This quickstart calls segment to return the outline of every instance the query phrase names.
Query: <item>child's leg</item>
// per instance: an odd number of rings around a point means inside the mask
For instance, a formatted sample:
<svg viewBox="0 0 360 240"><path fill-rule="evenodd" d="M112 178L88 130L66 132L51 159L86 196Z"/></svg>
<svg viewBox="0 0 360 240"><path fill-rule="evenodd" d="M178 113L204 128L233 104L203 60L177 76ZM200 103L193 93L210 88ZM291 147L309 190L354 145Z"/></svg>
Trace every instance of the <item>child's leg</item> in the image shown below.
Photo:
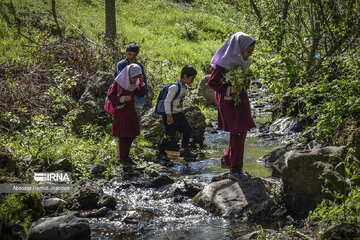
<svg viewBox="0 0 360 240"><path fill-rule="evenodd" d="M159 144L159 150L160 152L164 152L167 148L169 144L172 140L176 132L176 128L175 123L170 125L167 124L167 117L165 116L163 116L163 121L165 128L165 134L161 140Z"/></svg>
<svg viewBox="0 0 360 240"><path fill-rule="evenodd" d="M176 126L176 130L180 132L182 135L181 144L181 148L188 148L189 146L189 141L192 134L192 128L188 122L186 118L184 113L179 113L174 115L174 125Z"/></svg>
<svg viewBox="0 0 360 240"><path fill-rule="evenodd" d="M245 145L246 133L243 133L239 134L230 134L230 144L228 150L226 154L228 154L228 158L230 161L230 171L233 172L238 172L242 171L243 165L244 147Z"/></svg>
<svg viewBox="0 0 360 240"><path fill-rule="evenodd" d="M134 138L119 138L119 155L120 159L125 159L129 157L129 154L132 142Z"/></svg>

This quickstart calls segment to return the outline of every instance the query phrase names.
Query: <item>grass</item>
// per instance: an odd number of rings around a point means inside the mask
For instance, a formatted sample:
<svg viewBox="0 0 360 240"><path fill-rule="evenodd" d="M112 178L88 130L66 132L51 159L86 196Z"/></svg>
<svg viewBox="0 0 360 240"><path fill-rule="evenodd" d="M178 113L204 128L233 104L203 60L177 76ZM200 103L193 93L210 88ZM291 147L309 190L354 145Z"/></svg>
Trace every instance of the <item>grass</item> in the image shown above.
<svg viewBox="0 0 360 240"><path fill-rule="evenodd" d="M183 65L188 64L194 65L202 76L209 68L209 63L214 53L231 33L238 31L250 31L251 24L237 24L245 21L245 16L229 5L215 1L197 1L192 5L163 0L146 1L138 0L130 1L116 1L117 35L120 43L125 43L132 41L137 42L141 45L141 56L152 61L168 61L171 66L170 72L164 75L163 82L169 82L178 77L180 71ZM84 32L88 38L100 44L104 44L99 36L103 36L105 31L105 6L103 2L92 0L82 0L76 1L64 0L57 3L56 7L60 25L68 31L75 31L74 26ZM26 46L33 44L29 40L18 34L15 27L7 30L4 18L0 18L1 36L3 44L0 48L1 55L0 60L14 59L20 61L27 57ZM17 12L38 12L44 16L40 21L43 24L55 25L51 13L51 5L48 1L34 0L30 1L20 0L12 0ZM25 16L22 28L28 27L29 31L24 31L22 35L37 39L40 33L34 28L35 23L31 22L25 23ZM1 10L11 16L8 8L3 5ZM10 0L0 0L7 5ZM124 51L122 44L120 51ZM35 14L31 19L36 19ZM243 25L243 29L238 28Z"/></svg>

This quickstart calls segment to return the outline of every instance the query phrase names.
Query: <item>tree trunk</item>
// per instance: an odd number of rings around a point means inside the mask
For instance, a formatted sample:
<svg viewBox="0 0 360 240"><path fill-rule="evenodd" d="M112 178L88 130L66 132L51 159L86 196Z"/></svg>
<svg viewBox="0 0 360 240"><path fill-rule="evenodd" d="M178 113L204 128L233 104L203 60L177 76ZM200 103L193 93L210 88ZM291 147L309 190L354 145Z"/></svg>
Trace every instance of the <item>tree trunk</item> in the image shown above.
<svg viewBox="0 0 360 240"><path fill-rule="evenodd" d="M58 22L56 10L56 1L54 0L52 0L52 14L54 18L54 20L56 24L56 34L60 36L61 39L62 37L62 31L60 26Z"/></svg>
<svg viewBox="0 0 360 240"><path fill-rule="evenodd" d="M115 0L105 0L105 10L106 14L105 18L106 30L105 39L106 37L106 43L108 47L112 47L115 45L116 37L116 23L115 4Z"/></svg>

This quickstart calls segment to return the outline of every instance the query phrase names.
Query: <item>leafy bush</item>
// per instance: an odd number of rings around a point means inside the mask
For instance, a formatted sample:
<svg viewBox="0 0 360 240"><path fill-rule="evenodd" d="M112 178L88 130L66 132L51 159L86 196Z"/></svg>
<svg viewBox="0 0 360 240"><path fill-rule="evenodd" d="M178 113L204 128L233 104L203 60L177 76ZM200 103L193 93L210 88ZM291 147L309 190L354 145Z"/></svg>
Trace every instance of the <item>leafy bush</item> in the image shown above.
<svg viewBox="0 0 360 240"><path fill-rule="evenodd" d="M113 144L113 138L109 135L104 133L102 129L95 125L87 125L83 127L82 133L77 135L71 131L73 119L77 116L75 110L68 113L61 124L54 122L49 118L42 115L31 117L28 124L23 131L19 131L13 136L7 135L3 143L9 148L13 150L14 154L31 156L31 160L27 167L31 167L33 163L41 163L45 167L59 159L66 158L78 166L84 166L90 163L98 163L102 159L117 159L117 146ZM74 177L76 178L85 173L83 168L79 173L80 175Z"/></svg>
<svg viewBox="0 0 360 240"><path fill-rule="evenodd" d="M2 202L0 202L0 222L5 222L11 224L18 224L23 226L26 228L30 226L32 219L31 213L31 209L29 209L23 201L23 195L17 194L7 194Z"/></svg>

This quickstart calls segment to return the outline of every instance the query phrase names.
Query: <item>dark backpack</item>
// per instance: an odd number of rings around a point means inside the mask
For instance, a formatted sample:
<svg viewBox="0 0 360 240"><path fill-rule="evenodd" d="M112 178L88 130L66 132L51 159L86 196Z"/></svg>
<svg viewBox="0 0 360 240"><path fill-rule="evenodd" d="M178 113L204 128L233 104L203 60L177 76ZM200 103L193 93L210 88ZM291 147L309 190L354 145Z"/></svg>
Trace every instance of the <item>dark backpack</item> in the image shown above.
<svg viewBox="0 0 360 240"><path fill-rule="evenodd" d="M179 96L181 88L180 83L178 82L173 82L175 83L170 83L164 86L161 90L159 94L157 99L157 103L155 107L155 113L162 115L165 115L165 108L164 103L166 96L167 96L169 87L175 84L177 85L178 89L176 94L174 98L175 99Z"/></svg>
<svg viewBox="0 0 360 240"><path fill-rule="evenodd" d="M113 88L117 87L117 96L121 96L120 95L122 91L122 90L121 86L114 81L110 86L108 90L107 96L105 100L105 104L104 108L106 112L111 113L109 114L114 115L116 106L113 105L109 99L109 95Z"/></svg>

